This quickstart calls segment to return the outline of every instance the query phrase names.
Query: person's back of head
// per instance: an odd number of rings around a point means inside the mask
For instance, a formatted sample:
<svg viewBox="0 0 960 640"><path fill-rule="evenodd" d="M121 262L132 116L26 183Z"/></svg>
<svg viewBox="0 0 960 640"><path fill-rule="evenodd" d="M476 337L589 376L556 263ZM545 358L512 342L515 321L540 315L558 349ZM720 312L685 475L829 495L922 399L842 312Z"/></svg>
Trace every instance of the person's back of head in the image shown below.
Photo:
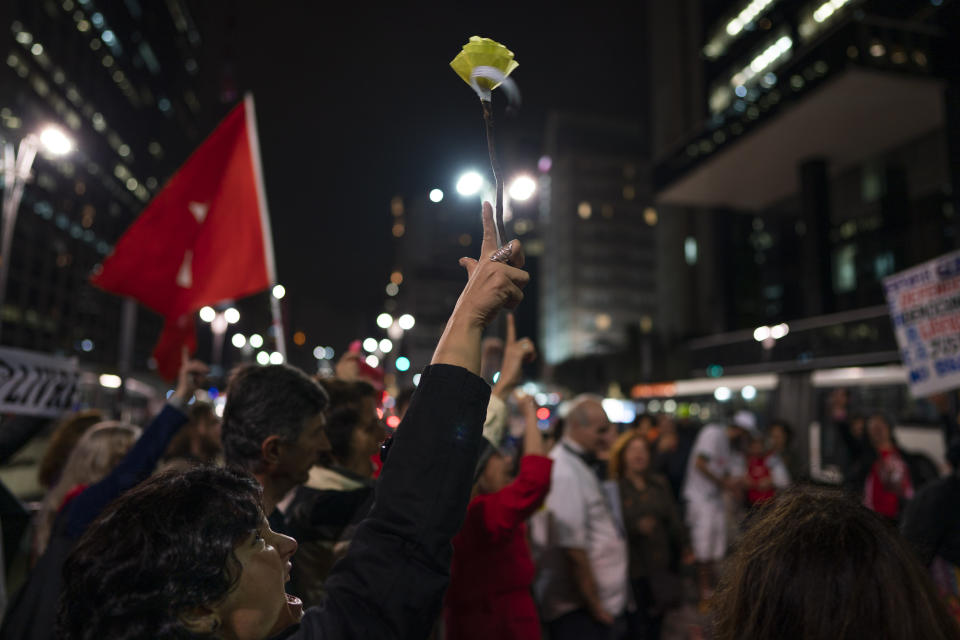
<svg viewBox="0 0 960 640"><path fill-rule="evenodd" d="M285 443L295 443L308 420L322 413L328 404L327 395L320 385L298 369L285 365L256 366L248 365L234 371L230 378L222 424L222 436L224 452L227 464L240 467L252 473L260 472L262 465L262 445L271 436L279 436Z"/></svg>
<svg viewBox="0 0 960 640"><path fill-rule="evenodd" d="M38 526L36 536L36 552L41 554L49 541L54 521L66 495L76 487L94 484L102 479L116 467L129 450L140 434L140 429L133 425L115 421L100 422L87 430L79 440L68 457L58 481L45 496L38 517Z"/></svg>
<svg viewBox="0 0 960 640"><path fill-rule="evenodd" d="M764 506L745 534L730 561L713 601L717 640L850 640L864 638L883 638L889 640L945 640L960 637L960 630L942 605L928 576L894 528L856 501L833 490L805 488L787 491Z"/></svg>
<svg viewBox="0 0 960 640"><path fill-rule="evenodd" d="M51 488L58 480L70 454L82 436L92 427L103 420L103 413L97 409L88 409L71 414L59 423L51 436L48 444L38 468L38 479L41 485L47 489Z"/></svg>

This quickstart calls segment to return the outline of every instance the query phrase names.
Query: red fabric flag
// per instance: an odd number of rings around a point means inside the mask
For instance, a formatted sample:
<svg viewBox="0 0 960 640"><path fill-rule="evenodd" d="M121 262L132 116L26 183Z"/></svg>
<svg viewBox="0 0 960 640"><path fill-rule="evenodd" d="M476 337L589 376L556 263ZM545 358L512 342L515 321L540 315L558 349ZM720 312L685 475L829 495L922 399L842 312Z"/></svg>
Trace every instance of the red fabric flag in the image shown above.
<svg viewBox="0 0 960 640"><path fill-rule="evenodd" d="M196 343L192 314L201 307L253 294L270 286L275 280L272 240L262 178L252 96L247 96L196 150L130 226L90 281L106 291L134 298L166 318L165 328L154 352L160 374L171 380L177 374L183 344L195 351Z"/></svg>

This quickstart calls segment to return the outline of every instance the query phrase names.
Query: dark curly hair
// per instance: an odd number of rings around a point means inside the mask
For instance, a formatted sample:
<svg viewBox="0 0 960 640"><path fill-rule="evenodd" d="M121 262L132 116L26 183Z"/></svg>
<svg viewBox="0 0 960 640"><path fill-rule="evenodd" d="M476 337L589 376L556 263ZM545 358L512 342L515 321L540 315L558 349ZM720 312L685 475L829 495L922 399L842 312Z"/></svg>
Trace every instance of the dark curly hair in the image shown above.
<svg viewBox="0 0 960 640"><path fill-rule="evenodd" d="M138 637L160 640L211 638L190 632L180 621L179 614L200 605L218 603L230 592L240 578L241 568L233 549L259 526L262 518L259 484L243 471L200 466L185 472L168 472L149 479L111 504L87 531L68 558L64 568L64 585L59 604L57 637L72 640L131 640Z"/></svg>
<svg viewBox="0 0 960 640"><path fill-rule="evenodd" d="M287 442L296 442L306 420L324 411L328 403L327 393L317 382L298 369L285 365L260 366L248 365L235 370L229 381L222 423L222 440L227 464L257 473L261 460L261 445L270 435L279 435Z"/></svg>
<svg viewBox="0 0 960 640"><path fill-rule="evenodd" d="M960 636L960 630L941 602L931 580L895 529L861 504L835 490L802 488L787 491L762 507L732 557L712 602L715 614L715 637L719 640L853 640L863 638L884 638L888 640L952 640Z"/></svg>

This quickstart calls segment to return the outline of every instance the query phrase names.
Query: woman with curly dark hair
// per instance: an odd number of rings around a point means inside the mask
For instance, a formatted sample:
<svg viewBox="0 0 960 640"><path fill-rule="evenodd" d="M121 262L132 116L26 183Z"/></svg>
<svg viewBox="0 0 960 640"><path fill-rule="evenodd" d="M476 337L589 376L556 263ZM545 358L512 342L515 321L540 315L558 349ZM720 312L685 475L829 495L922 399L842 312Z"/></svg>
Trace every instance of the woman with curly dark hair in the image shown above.
<svg viewBox="0 0 960 640"><path fill-rule="evenodd" d="M255 617L256 609L242 606L262 578L263 608L279 610L287 605L282 598L284 565L297 547L293 540L268 531L260 506L260 484L241 471L202 467L185 472L169 471L149 479L116 501L94 525L93 534L84 536L64 566L65 575L70 576L61 595L61 634L71 638L182 638L203 637L216 630L194 624L204 611L197 603L213 603L236 614ZM264 632L268 632L274 621L272 617ZM290 616L283 622L294 623Z"/></svg>
<svg viewBox="0 0 960 640"><path fill-rule="evenodd" d="M960 630L941 602L929 577L893 527L862 505L836 491L817 489L790 490L764 505L740 541L711 604L715 612L716 640L858 640L862 638L893 640L957 640Z"/></svg>

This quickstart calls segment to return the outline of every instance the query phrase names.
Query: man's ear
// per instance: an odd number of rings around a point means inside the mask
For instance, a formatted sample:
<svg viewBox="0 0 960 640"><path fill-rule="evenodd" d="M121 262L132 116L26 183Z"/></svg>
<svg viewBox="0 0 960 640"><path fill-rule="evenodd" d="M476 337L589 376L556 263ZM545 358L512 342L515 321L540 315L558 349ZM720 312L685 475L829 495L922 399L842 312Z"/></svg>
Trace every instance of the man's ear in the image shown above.
<svg viewBox="0 0 960 640"><path fill-rule="evenodd" d="M264 466L270 468L274 468L279 464L283 442L281 435L273 434L264 439L261 445L261 461Z"/></svg>
<svg viewBox="0 0 960 640"><path fill-rule="evenodd" d="M182 625L190 632L197 635L214 634L219 630L221 623L219 616L216 612L204 606L198 606L179 613L178 618Z"/></svg>

